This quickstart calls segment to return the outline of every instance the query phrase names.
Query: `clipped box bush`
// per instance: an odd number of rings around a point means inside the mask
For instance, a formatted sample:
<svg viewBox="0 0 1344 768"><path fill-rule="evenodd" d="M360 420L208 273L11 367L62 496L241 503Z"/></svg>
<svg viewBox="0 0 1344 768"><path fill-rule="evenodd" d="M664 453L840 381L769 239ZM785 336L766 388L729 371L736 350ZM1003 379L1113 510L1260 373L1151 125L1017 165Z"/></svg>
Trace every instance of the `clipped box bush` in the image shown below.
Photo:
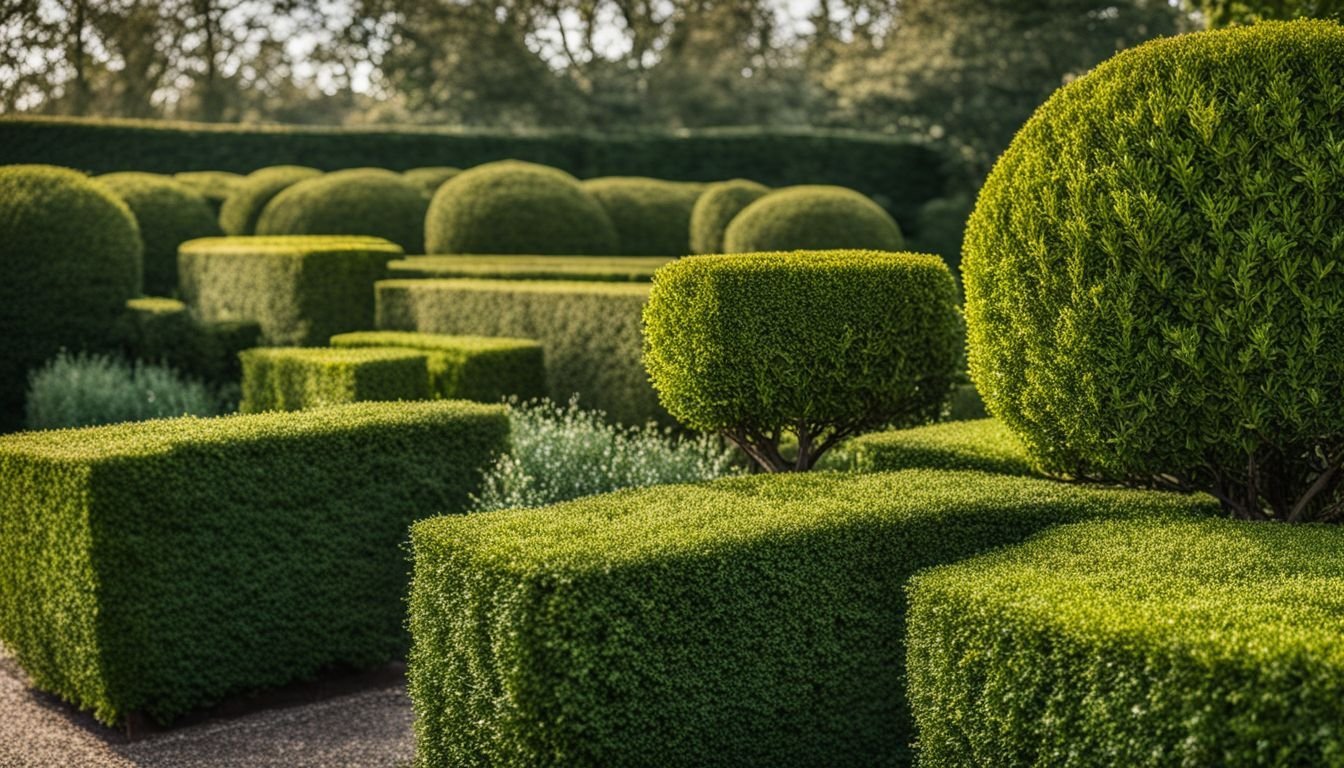
<svg viewBox="0 0 1344 768"><path fill-rule="evenodd" d="M222 234L215 216L205 199L186 186L168 177L150 173L124 172L97 177L97 181L110 189L128 205L137 221L143 243L143 291L150 295L166 296L175 294L178 289L177 254L179 245L188 240Z"/></svg>
<svg viewBox="0 0 1344 768"><path fill-rule="evenodd" d="M911 573L1025 539L1052 524L1105 517L1207 514L1215 509L1206 499L1150 492L1086 488L1041 480L962 472L913 471L864 475L821 473L727 479L708 484L631 490L547 507L423 521L414 527L409 686L414 707L419 766L471 765L907 765L914 732L904 692L905 583Z"/></svg>
<svg viewBox="0 0 1344 768"><path fill-rule="evenodd" d="M416 351L426 357L429 396L447 399L463 399L494 403L512 395L524 400L542 397L547 394L543 348L538 342L527 339L448 335L390 331L363 331L332 336L330 345L340 348L371 348L390 347Z"/></svg>
<svg viewBox="0 0 1344 768"><path fill-rule="evenodd" d="M609 282L650 282L657 269L670 261L669 257L589 256L549 256L501 255L489 256L450 255L446 256L419 256L388 262L389 273L395 278L416 278L420 277L531 280L575 280Z"/></svg>
<svg viewBox="0 0 1344 768"><path fill-rule="evenodd" d="M1336 765L1344 753L1344 660L1338 646L1344 627L1344 530L1331 527L1262 526L1223 520L1175 522L1098 522L1057 528L1022 546L920 574L910 584L909 653L910 699L919 726L920 766L1311 765Z"/></svg>
<svg viewBox="0 0 1344 768"><path fill-rule="evenodd" d="M389 348L344 349L279 347L248 349L239 354L242 364L242 389L241 412L291 411L324 406L369 401L425 400L430 398L429 377L425 355L417 350Z"/></svg>
<svg viewBox="0 0 1344 768"><path fill-rule="evenodd" d="M266 204L256 224L256 235L365 235L383 238L399 245L408 253L421 253L424 249L424 223L428 202L416 185L396 174L382 169L360 168L330 173L297 182L278 193Z"/></svg>
<svg viewBox="0 0 1344 768"><path fill-rule="evenodd" d="M746 206L729 223L723 235L723 251L727 253L804 250L861 249L900 251L905 246L901 231L895 220L880 206L859 192L841 187L818 185L803 185L772 191Z"/></svg>
<svg viewBox="0 0 1344 768"><path fill-rule="evenodd" d="M401 174L403 178L417 187L426 198L432 198L434 194L443 183L462 172L460 168L448 166L426 166L408 169Z"/></svg>
<svg viewBox="0 0 1344 768"><path fill-rule="evenodd" d="M242 181L243 175L226 171L187 171L173 174L173 178L204 198L217 218L223 203Z"/></svg>
<svg viewBox="0 0 1344 768"><path fill-rule="evenodd" d="M552 280L548 281L450 279L417 280L387 280L377 283L377 327L381 329L459 335L499 336L534 339L544 347L548 394L553 401L566 402L577 392L584 407L602 410L615 421L634 426L651 419L667 420L641 364L641 312L649 294L649 285Z"/></svg>
<svg viewBox="0 0 1344 768"><path fill-rule="evenodd" d="M596 199L609 216L617 233L617 253L635 256L663 256L678 257L691 253L689 238L691 211L707 185L698 183L678 182L641 177L603 177L582 181L581 187Z"/></svg>
<svg viewBox="0 0 1344 768"><path fill-rule="evenodd" d="M747 179L735 179L708 185L696 201L692 210L689 226L690 252L699 254L724 252L724 234L732 219L746 207L771 191L766 186Z"/></svg>
<svg viewBox="0 0 1344 768"><path fill-rule="evenodd" d="M333 334L371 327L374 313L373 284L385 274L386 262L403 254L399 246L380 238L353 236L276 236L207 238L184 243L178 255L182 297L204 322L258 322L264 343L279 346L315 345L324 343Z"/></svg>
<svg viewBox="0 0 1344 768"><path fill-rule="evenodd" d="M949 197L933 199L921 206L915 224L915 236L911 238L911 247L918 251L938 254L944 258L954 275L959 275L963 240L967 223L975 202L969 195L957 195Z"/></svg>
<svg viewBox="0 0 1344 768"><path fill-rule="evenodd" d="M249 174L237 183L222 205L219 214L219 222L224 234L232 236L255 235L256 225L264 209L271 199L290 186L304 180L314 178L322 174L317 169L304 166L278 165L259 169Z"/></svg>
<svg viewBox="0 0 1344 768"><path fill-rule="evenodd" d="M396 658L407 650L404 605L408 566L403 548L409 523L427 515L465 509L486 465L507 446L508 415L502 406L443 402L361 404L300 412L204 419L185 418L76 430L25 433L0 438L0 637L37 688L50 691L110 724L138 711L163 721L232 693L299 680L334 665L371 666Z"/></svg>
<svg viewBox="0 0 1344 768"><path fill-rule="evenodd" d="M987 419L957 421L864 434L846 443L844 449L851 457L855 468L865 472L921 468L959 470L974 470L1011 475L1033 475L1025 449L1013 433L997 420Z"/></svg>
<svg viewBox="0 0 1344 768"><path fill-rule="evenodd" d="M239 351L256 346L261 334L260 326L254 322L228 322L202 323L195 318L184 303L175 299L156 297L140 297L126 302L126 308L115 327L115 334L123 352L130 358L165 364L215 385L236 384L241 374L238 357Z"/></svg>

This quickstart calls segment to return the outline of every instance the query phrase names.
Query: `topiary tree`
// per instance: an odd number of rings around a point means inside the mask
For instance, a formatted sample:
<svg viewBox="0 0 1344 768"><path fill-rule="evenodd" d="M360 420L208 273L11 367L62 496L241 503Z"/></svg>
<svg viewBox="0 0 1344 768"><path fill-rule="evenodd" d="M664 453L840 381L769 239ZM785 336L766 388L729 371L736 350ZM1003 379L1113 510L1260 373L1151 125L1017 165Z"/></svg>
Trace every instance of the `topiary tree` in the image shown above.
<svg viewBox="0 0 1344 768"><path fill-rule="evenodd" d="M718 432L743 449L764 471L808 471L833 445L854 434L884 425L903 427L931 421L940 414L961 367L962 332L955 284L944 262L932 255L862 251L829 251L700 256L673 262L657 271L645 315L644 362L664 408L690 428ZM797 436L797 455L786 458L779 447L786 434Z"/></svg>
<svg viewBox="0 0 1344 768"><path fill-rule="evenodd" d="M0 166L0 301L0 383L0 429L17 428L21 423L27 372L55 355L62 349L98 349L111 344L110 333L127 300L140 293L142 246L135 218L126 204L104 186L71 169L39 165Z"/></svg>
<svg viewBox="0 0 1344 768"><path fill-rule="evenodd" d="M143 257L143 289L148 294L162 296L175 295L178 289L177 254L179 245L188 240L202 237L219 236L221 232L215 216L204 198L172 178L156 174L136 172L106 174L96 179L127 203L136 219L144 246Z"/></svg>
<svg viewBox="0 0 1344 768"><path fill-rule="evenodd" d="M1344 332L1344 152L1338 116L1344 101L1344 27L1301 20L1162 39L1122 53L1055 93L1021 130L986 182L967 230L963 261L972 375L990 410L1019 434L1042 469L1080 477L1100 477L1211 492L1237 518L1297 521L1339 519L1344 442L1344 349L1338 342Z"/></svg>
<svg viewBox="0 0 1344 768"><path fill-rule="evenodd" d="M262 212L271 199L290 186L304 180L320 176L321 172L316 169L302 166L280 165L260 169L243 178L225 200L220 210L219 223L225 234L233 236L251 235L255 233L256 224Z"/></svg>
<svg viewBox="0 0 1344 768"><path fill-rule="evenodd" d="M204 198L211 207L214 214L217 218L225 200L238 186L244 178L241 174L223 171L190 171L174 174L173 178Z"/></svg>
<svg viewBox="0 0 1344 768"><path fill-rule="evenodd" d="M724 235L724 252L731 253L792 250L865 249L897 251L903 247L902 233L893 218L872 200L853 190L837 186L807 185L784 188L770 193L745 207L730 223Z"/></svg>
<svg viewBox="0 0 1344 768"><path fill-rule="evenodd" d="M461 168L446 166L428 166L409 169L401 173L402 177L418 187L427 198L431 198L437 190L443 183L462 172Z"/></svg>
<svg viewBox="0 0 1344 768"><path fill-rule="evenodd" d="M697 254L724 252L724 234L729 224L736 215L749 205L769 193L769 187L747 179L734 179L709 185L696 201L691 214L690 225L690 251Z"/></svg>
<svg viewBox="0 0 1344 768"><path fill-rule="evenodd" d="M560 170L540 165L511 160L488 163L470 169L445 182L433 196L425 222L425 240L428 253L601 255L613 253L617 246L617 233L609 217L596 200L583 189L576 178Z"/></svg>
<svg viewBox="0 0 1344 768"><path fill-rule="evenodd" d="M256 235L366 235L384 238L398 244L408 253L420 253L424 251L423 234L428 200L417 187L398 174L382 169L362 168L339 171L297 182L275 195L266 205L257 223Z"/></svg>
<svg viewBox="0 0 1344 768"><path fill-rule="evenodd" d="M682 256L690 253L689 234L691 211L706 185L699 183L667 181L642 177L602 177L582 181L581 186L598 201L613 222L618 236L618 250L623 256Z"/></svg>

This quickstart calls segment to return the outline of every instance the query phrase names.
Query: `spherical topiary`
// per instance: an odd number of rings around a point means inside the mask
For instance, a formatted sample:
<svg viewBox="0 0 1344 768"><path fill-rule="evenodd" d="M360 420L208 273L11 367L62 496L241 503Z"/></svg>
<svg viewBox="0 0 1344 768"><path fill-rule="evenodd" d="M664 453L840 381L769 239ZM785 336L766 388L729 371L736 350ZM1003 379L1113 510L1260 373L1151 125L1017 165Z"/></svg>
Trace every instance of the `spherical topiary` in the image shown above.
<svg viewBox="0 0 1344 768"><path fill-rule="evenodd" d="M109 188L126 202L136 218L144 245L143 258L143 289L148 294L156 296L172 296L178 291L177 253L179 244L191 239L221 235L221 231L214 215L204 198L172 178L156 174L136 172L121 172L98 177L98 181Z"/></svg>
<svg viewBox="0 0 1344 768"><path fill-rule="evenodd" d="M618 235L618 249L621 255L636 256L682 256L690 253L689 234L691 211L706 185L699 183L668 181L642 177L604 177L582 181L582 187L598 201L611 219Z"/></svg>
<svg viewBox="0 0 1344 768"><path fill-rule="evenodd" d="M415 185L393 172L379 169L361 168L335 172L297 182L279 193L268 202L257 223L256 235L365 235L381 237L401 245L407 253L423 253L423 229L428 200Z"/></svg>
<svg viewBox="0 0 1344 768"><path fill-rule="evenodd" d="M445 182L462 172L462 169L448 166L429 166L409 169L401 173L405 179L418 187L427 198L431 198L440 186Z"/></svg>
<svg viewBox="0 0 1344 768"><path fill-rule="evenodd" d="M192 171L174 174L173 178L202 196L212 208L213 213L217 217L225 200L234 191L244 178L241 174L223 171Z"/></svg>
<svg viewBox="0 0 1344 768"><path fill-rule="evenodd" d="M836 186L807 185L784 188L770 193L750 204L732 219L724 235L724 251L730 253L789 250L864 249L896 251L904 247L901 232L893 218L872 200L856 191Z"/></svg>
<svg viewBox="0 0 1344 768"><path fill-rule="evenodd" d="M322 173L316 169L300 166L282 165L260 169L243 178L224 201L219 214L219 222L226 235L237 236L254 234L257 222L267 203L275 196L288 187L303 180L318 176Z"/></svg>
<svg viewBox="0 0 1344 768"><path fill-rule="evenodd" d="M709 185L696 201L692 211L690 223L690 244L692 254L722 253L725 230L734 217L750 204L769 193L770 189L764 185L745 179L734 179Z"/></svg>
<svg viewBox="0 0 1344 768"><path fill-rule="evenodd" d="M597 201L582 188L577 179L555 168L517 161L497 161L472 168L443 183L431 202L425 224L426 249L429 253L528 254L610 254L616 250L617 236L613 223Z"/></svg>
<svg viewBox="0 0 1344 768"><path fill-rule="evenodd" d="M17 427L21 421L27 372L59 353L60 349L99 349L110 342L110 332L128 300L141 292L141 243L135 218L125 203L102 184L70 169L38 165L0 166L0 329L0 429Z"/></svg>
<svg viewBox="0 0 1344 768"><path fill-rule="evenodd" d="M972 375L990 410L1019 434L1042 467L1057 472L1143 480L1213 492L1237 516L1298 520L1340 517L1338 484L1344 451L1344 271L1339 260L1344 250L1344 28L1330 22L1300 21L1193 34L1152 42L1119 54L1055 93L1021 130L991 172L967 228L963 259Z"/></svg>

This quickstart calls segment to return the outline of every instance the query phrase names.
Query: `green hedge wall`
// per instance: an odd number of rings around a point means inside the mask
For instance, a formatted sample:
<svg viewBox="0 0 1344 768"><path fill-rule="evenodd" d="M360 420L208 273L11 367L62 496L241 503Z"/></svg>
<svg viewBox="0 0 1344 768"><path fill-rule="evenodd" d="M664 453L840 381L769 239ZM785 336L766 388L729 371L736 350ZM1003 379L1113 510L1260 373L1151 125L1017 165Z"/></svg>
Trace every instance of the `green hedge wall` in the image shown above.
<svg viewBox="0 0 1344 768"><path fill-rule="evenodd" d="M429 395L438 398L496 402L512 395L524 400L542 397L547 394L543 348L539 343L526 339L444 335L389 331L365 331L332 336L330 344L337 348L395 347L423 354L427 362Z"/></svg>
<svg viewBox="0 0 1344 768"><path fill-rule="evenodd" d="M829 473L771 475L626 491L543 508L423 521L413 528L414 576L411 592L410 692L415 709L418 763L423 768L454 765L903 765L914 733L904 694L904 582L914 572L1022 540L1052 524L1102 517L1204 513L1214 508L1201 499L1148 492L1087 488L1041 480L962 472L913 471L864 475Z"/></svg>
<svg viewBox="0 0 1344 768"><path fill-rule="evenodd" d="M168 365L213 385L237 384L241 374L238 353L257 344L261 334L260 326L254 322L228 322L202 323L194 318L185 304L175 298L143 297L127 301L125 311L114 327L114 332L124 354L130 358Z"/></svg>
<svg viewBox="0 0 1344 768"><path fill-rule="evenodd" d="M948 422L899 430L871 433L852 440L844 446L859 471L885 471L920 468L960 470L973 470L1012 475L1034 475L1023 444L1000 421L989 418L975 420Z"/></svg>
<svg viewBox="0 0 1344 768"><path fill-rule="evenodd" d="M449 255L445 256L418 256L389 262L388 269L392 277L405 278L436 277L529 280L573 280L611 282L650 282L657 269L673 259L666 257L610 256L554 256L494 255L484 256Z"/></svg>
<svg viewBox="0 0 1344 768"><path fill-rule="evenodd" d="M242 365L242 398L239 410L244 413L303 410L309 408L366 401L426 400L430 398L429 379L426 356L417 350L388 348L375 349L286 348L252 348L240 354Z"/></svg>
<svg viewBox="0 0 1344 768"><path fill-rule="evenodd" d="M417 518L465 508L485 466L507 446L508 420L504 407L443 401L422 403L364 404L293 413L202 419L185 418L73 430L23 433L0 438L0 637L38 688L54 693L110 724L137 710L163 721L228 694L303 678L331 665L368 666L391 660L407 650L404 598L409 573L403 546L409 524Z"/></svg>

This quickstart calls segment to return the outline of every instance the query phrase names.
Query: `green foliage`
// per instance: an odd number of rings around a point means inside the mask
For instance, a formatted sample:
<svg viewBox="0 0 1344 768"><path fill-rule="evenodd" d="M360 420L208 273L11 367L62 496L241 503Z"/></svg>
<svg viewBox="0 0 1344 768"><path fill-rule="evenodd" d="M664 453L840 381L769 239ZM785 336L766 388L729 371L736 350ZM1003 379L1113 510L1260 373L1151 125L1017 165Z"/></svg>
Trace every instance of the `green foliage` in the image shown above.
<svg viewBox="0 0 1344 768"><path fill-rule="evenodd" d="M1335 726L1344 716L1344 663L1338 639L1344 630L1344 532L1336 528L1248 525L1242 521L1095 522L1058 528L1025 545L917 575L910 584L909 655L910 701L919 726L920 766L1158 766L1337 766L1344 755L1344 737Z"/></svg>
<svg viewBox="0 0 1344 768"><path fill-rule="evenodd" d="M577 393L587 406L604 411L619 424L641 424L651 419L668 422L641 363L641 312L649 294L649 285L552 280L543 281L454 279L386 280L377 283L377 327L383 329L461 335L500 336L538 340L544 348L549 398L562 403Z"/></svg>
<svg viewBox="0 0 1344 768"><path fill-rule="evenodd" d="M993 419L946 422L907 429L878 432L861 435L845 444L844 449L852 458L856 468L866 472L926 468L931 469L974 470L1011 475L1033 475L1027 455L1020 442L1004 425Z"/></svg>
<svg viewBox="0 0 1344 768"><path fill-rule="evenodd" d="M971 373L991 412L1021 436L1031 453L1048 471L1157 482L1216 492L1236 516L1297 520L1339 516L1333 493L1344 457L1344 399L1334 396L1344 375L1344 349L1332 342L1344 329L1344 271L1334 267L1344 239L1337 224L1344 213L1344 147L1335 140L1335 112L1344 99L1344 28L1328 22L1286 22L1181 36L1126 51L1056 93L1020 132L983 188L967 230L964 269Z"/></svg>
<svg viewBox="0 0 1344 768"><path fill-rule="evenodd" d="M336 335L330 339L331 346L344 348L393 347L418 351L426 357L430 395L439 398L496 402L511 396L525 399L543 396L546 390L545 366L542 345L529 339L471 336L458 336L390 331L365 331Z"/></svg>
<svg viewBox="0 0 1344 768"><path fill-rule="evenodd" d="M412 168L401 173L404 179L418 187L427 198L432 198L438 187L451 178L462 172L461 168L446 166L429 166Z"/></svg>
<svg viewBox="0 0 1344 768"><path fill-rule="evenodd" d="M429 378L425 354L417 350L393 348L355 348L251 348L240 353L243 374L240 412L291 411L365 401L425 400L430 398Z"/></svg>
<svg viewBox="0 0 1344 768"><path fill-rule="evenodd" d="M295 183L321 175L317 169L304 166L280 165L254 171L238 182L222 204L219 215L219 223L224 233L233 236L244 236L254 234L259 219L266 205L278 194Z"/></svg>
<svg viewBox="0 0 1344 768"><path fill-rule="evenodd" d="M428 253L512 254L609 254L617 251L617 234L610 218L593 197L584 191L577 179L557 169L519 161L500 161L474 167L445 182L433 196L425 222L425 245Z"/></svg>
<svg viewBox="0 0 1344 768"><path fill-rule="evenodd" d="M696 201L690 219L690 252L699 254L724 252L724 234L732 219L750 204L769 193L769 187L747 179L734 179L709 185Z"/></svg>
<svg viewBox="0 0 1344 768"><path fill-rule="evenodd" d="M583 181L580 186L593 196L607 213L616 230L618 247L615 252L637 256L682 256L690 253L689 230L692 210L707 185L697 183L677 182L641 177L603 177Z"/></svg>
<svg viewBox="0 0 1344 768"><path fill-rule="evenodd" d="M179 244L192 239L220 235L221 231L214 214L203 197L171 178L150 173L124 172L98 177L97 181L110 189L128 205L136 219L144 246L143 255L143 292L152 295L173 295L178 291L177 254Z"/></svg>
<svg viewBox="0 0 1344 768"><path fill-rule="evenodd" d="M724 233L723 250L727 253L738 253L801 250L863 249L899 252L904 244L900 229L890 215L870 199L855 191L839 187L809 185L792 187L771 192L748 205L732 219Z"/></svg>
<svg viewBox="0 0 1344 768"><path fill-rule="evenodd" d="M415 185L392 172L378 169L361 168L334 172L297 182L275 195L265 206L256 225L257 235L366 235L384 238L398 244L408 253L419 253L424 251L424 223L428 202Z"/></svg>
<svg viewBox="0 0 1344 768"><path fill-rule="evenodd" d="M203 383L187 379L171 368L139 362L133 365L115 357L98 354L69 354L63 351L42 367L30 372L28 390L25 402L25 428L30 429L50 429L90 426L186 415L213 416L219 412L220 403Z"/></svg>
<svg viewBox="0 0 1344 768"><path fill-rule="evenodd" d="M401 656L409 644L404 625L408 565L403 547L410 522L428 515L465 509L486 465L507 446L508 415L502 406L441 401L420 403L369 403L299 412L203 419L185 418L74 430L23 433L0 438L0 638L38 689L50 691L109 724L137 710L162 721L225 696L305 678L332 666L370 667Z"/></svg>
<svg viewBox="0 0 1344 768"><path fill-rule="evenodd" d="M967 221L974 207L974 201L970 196L961 195L952 197L934 199L921 206L917 217L915 235L911 239L912 250L940 255L948 264L954 275L959 274L963 239Z"/></svg>
<svg viewBox="0 0 1344 768"><path fill-rule="evenodd" d="M333 334L371 327L374 313L373 285L385 272L386 262L403 254L399 246L380 238L353 236L275 236L209 238L189 242L180 247L179 260L182 297L203 322L255 322L260 325L264 343L280 346L322 344Z"/></svg>
<svg viewBox="0 0 1344 768"><path fill-rule="evenodd" d="M203 197L210 206L217 219L223 203L242 181L244 177L240 174L224 171L189 171L173 174L174 179Z"/></svg>
<svg viewBox="0 0 1344 768"><path fill-rule="evenodd" d="M1198 9L1210 28L1239 24L1250 24L1266 20L1289 20L1299 18L1327 18L1337 20L1344 14L1344 3L1339 0L1190 0L1189 4Z"/></svg>
<svg viewBox="0 0 1344 768"><path fill-rule="evenodd" d="M931 255L854 251L699 256L674 262L658 271L645 313L645 363L650 379L668 413L693 429L721 432L769 471L806 470L841 439L882 425L913 426L939 417L961 363L962 332L954 282L941 260ZM798 436L798 456L787 462L778 451L784 433Z"/></svg>
<svg viewBox="0 0 1344 768"><path fill-rule="evenodd" d="M142 245L135 219L127 205L103 186L70 169L34 165L0 166L0 295L0 409L0 431L20 426L28 371L50 359L63 348L77 350L109 347L109 331L128 299L140 294Z"/></svg>
<svg viewBox="0 0 1344 768"><path fill-rule="evenodd" d="M549 507L422 521L412 529L415 568L410 600L411 652L408 683L416 715L418 765L640 765L655 757L658 765L906 765L913 729L904 694L904 584L910 575L931 565L951 562L1022 540L1052 524L1097 518L1210 513L1212 505L1201 497L1080 487L1043 480L960 472L910 471L878 474L813 473L732 478L708 484L630 490Z"/></svg>
<svg viewBox="0 0 1344 768"><path fill-rule="evenodd" d="M241 372L238 357L240 351L257 345L261 332L256 322L199 322L180 300L144 296L126 302L126 309L115 325L115 335L124 353L130 358L165 364L201 379L212 386L230 388L237 385Z"/></svg>
<svg viewBox="0 0 1344 768"><path fill-rule="evenodd" d="M612 282L650 282L657 269L672 260L668 257L588 256L528 256L524 255L484 256L451 255L447 256L418 256L390 262L388 268L392 276L406 278L431 277L530 280L574 280Z"/></svg>

